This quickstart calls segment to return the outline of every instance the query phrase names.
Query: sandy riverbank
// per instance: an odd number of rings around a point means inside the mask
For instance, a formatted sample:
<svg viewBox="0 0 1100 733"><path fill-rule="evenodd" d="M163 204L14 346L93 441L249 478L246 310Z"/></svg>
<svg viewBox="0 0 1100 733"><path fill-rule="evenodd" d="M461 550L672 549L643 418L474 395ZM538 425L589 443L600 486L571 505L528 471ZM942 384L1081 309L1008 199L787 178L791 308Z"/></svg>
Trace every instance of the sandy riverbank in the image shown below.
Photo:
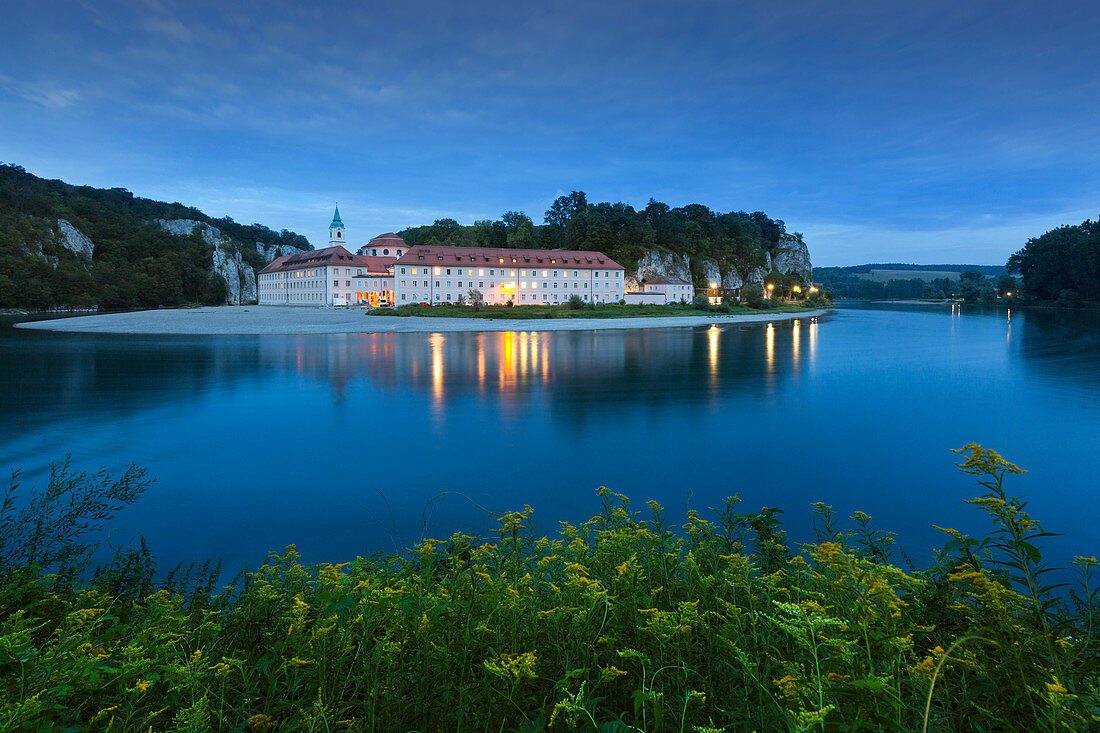
<svg viewBox="0 0 1100 733"><path fill-rule="evenodd" d="M659 328L776 321L821 316L827 311L818 310L795 313L767 313L753 314L583 319L529 319L371 316L361 309L332 309L276 306L212 307L172 310L160 310L74 317L21 323L18 328L86 333L201 335L245 335L408 332L503 331L536 331Z"/></svg>

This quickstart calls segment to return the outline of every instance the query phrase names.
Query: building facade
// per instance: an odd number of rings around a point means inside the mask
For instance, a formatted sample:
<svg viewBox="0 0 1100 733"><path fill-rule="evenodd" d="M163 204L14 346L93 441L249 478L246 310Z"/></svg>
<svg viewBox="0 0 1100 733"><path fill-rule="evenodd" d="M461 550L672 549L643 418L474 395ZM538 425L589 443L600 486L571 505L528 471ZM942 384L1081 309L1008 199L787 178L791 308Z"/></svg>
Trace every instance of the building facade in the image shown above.
<svg viewBox="0 0 1100 733"><path fill-rule="evenodd" d="M666 303L691 302L694 297L694 289L691 283L680 278L661 276L657 276L643 281L642 293L657 293L663 295Z"/></svg>
<svg viewBox="0 0 1100 733"><path fill-rule="evenodd" d="M308 306L363 305L376 306L394 303L393 268L397 258L393 256L352 255L345 247L346 232L337 207L330 228L330 239L328 248L303 252L277 258L260 271L257 280L259 305L295 305Z"/></svg>
<svg viewBox="0 0 1100 733"><path fill-rule="evenodd" d="M564 304L573 294L590 303L616 303L623 299L625 288L624 268L600 252L552 250L527 250L447 246L413 246L394 264L394 291L397 305L417 303L440 304L457 302L460 296L468 302L475 290L486 304L545 305Z"/></svg>
<svg viewBox="0 0 1100 733"><path fill-rule="evenodd" d="M380 256L400 258L408 249L403 239L394 233L390 232L379 235L371 240L368 244L358 250L358 254L363 255L376 256Z"/></svg>

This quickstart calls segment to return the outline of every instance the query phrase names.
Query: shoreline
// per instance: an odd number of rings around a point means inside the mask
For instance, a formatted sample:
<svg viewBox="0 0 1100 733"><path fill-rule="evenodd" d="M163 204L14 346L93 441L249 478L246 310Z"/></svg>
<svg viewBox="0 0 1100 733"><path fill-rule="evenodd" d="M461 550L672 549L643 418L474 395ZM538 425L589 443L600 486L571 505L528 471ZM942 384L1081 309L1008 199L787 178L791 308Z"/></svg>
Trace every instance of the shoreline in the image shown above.
<svg viewBox="0 0 1100 733"><path fill-rule="evenodd" d="M159 335L282 335L414 332L421 333L447 332L554 331L687 327L716 324L754 323L816 317L827 314L827 309L808 310L800 313L711 314L646 317L607 318L535 319L371 316L361 309L338 310L289 306L220 306L186 309L154 310L31 321L15 324L16 328L56 332L81 333Z"/></svg>

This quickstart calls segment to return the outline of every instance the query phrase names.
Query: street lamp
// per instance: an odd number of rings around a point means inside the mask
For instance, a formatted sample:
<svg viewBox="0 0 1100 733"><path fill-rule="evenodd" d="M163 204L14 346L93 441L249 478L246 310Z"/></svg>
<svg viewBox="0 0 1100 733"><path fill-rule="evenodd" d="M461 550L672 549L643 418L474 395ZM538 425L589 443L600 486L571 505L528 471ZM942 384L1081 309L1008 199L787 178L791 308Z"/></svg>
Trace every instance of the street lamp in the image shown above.
<svg viewBox="0 0 1100 733"><path fill-rule="evenodd" d="M772 283L768 283L767 286L768 294L770 298L776 286Z"/></svg>

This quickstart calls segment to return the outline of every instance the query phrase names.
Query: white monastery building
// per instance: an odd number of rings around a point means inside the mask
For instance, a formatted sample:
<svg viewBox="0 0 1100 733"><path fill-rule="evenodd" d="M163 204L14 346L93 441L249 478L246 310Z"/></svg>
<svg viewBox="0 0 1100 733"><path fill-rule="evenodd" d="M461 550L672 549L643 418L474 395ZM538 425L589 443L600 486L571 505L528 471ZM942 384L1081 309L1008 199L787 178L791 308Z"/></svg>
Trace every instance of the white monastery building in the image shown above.
<svg viewBox="0 0 1100 733"><path fill-rule="evenodd" d="M656 276L643 281L641 293L663 295L663 303L691 302L694 296L693 285L687 281L676 277Z"/></svg>
<svg viewBox="0 0 1100 733"><path fill-rule="evenodd" d="M352 255L346 248L345 229L337 207L330 228L330 240L327 248L278 257L260 271L258 278L258 300L260 305L300 305L305 306L362 305L391 305L394 301L394 262L408 249L400 238L393 234L382 235L360 250L387 252L383 255L363 254ZM374 243L385 238L385 244L375 248Z"/></svg>
<svg viewBox="0 0 1100 733"><path fill-rule="evenodd" d="M472 290L479 292L486 304L562 304L575 294L585 302L600 303L618 302L624 298L625 283L623 267L600 252L530 249L508 249L444 246L412 246L394 265L394 291L397 305L416 303L456 303L460 295L468 301Z"/></svg>

